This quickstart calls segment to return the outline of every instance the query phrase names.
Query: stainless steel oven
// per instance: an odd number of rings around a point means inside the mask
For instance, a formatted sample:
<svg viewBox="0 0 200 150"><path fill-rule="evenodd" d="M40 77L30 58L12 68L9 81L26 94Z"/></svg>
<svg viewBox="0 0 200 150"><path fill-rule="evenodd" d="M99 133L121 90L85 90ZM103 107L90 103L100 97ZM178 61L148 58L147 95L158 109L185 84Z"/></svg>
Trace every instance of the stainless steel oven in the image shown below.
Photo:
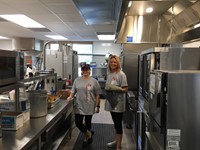
<svg viewBox="0 0 200 150"><path fill-rule="evenodd" d="M162 149L168 150L169 149L194 150L198 150L200 146L198 140L200 137L200 128L199 130L200 122L199 120L200 116L200 108L199 110L200 102L199 100L200 94L199 90L200 86L200 70L171 70L173 71L165 70L156 70L151 72L150 79L150 92L152 97L149 101L149 107L151 123L151 126L148 139L154 149L159 150L155 147L155 143Z"/></svg>
<svg viewBox="0 0 200 150"><path fill-rule="evenodd" d="M156 55L157 57L156 53L149 53L151 54L147 54L143 56L143 72L142 70L143 76L142 74L143 78L142 76L143 81L142 83L143 85L142 90L143 90L142 94L148 101L149 97L149 86L150 76L150 72L158 67L158 66L157 62L158 63L156 59Z"/></svg>
<svg viewBox="0 0 200 150"><path fill-rule="evenodd" d="M158 125L161 129L164 125L165 117L164 113L165 109L164 100L165 93L162 91L163 87L162 86L164 85L160 83L164 81L164 75L155 73L156 72L151 72L150 75L150 84L149 88L150 93L149 100L149 108L150 114L154 120Z"/></svg>
<svg viewBox="0 0 200 150"><path fill-rule="evenodd" d="M148 150L148 142L146 138L146 132L149 132L150 130L150 118L148 114L146 112L142 111L138 111L137 114L136 119L137 123L136 128L137 129L136 132L137 142L136 144L137 150Z"/></svg>
<svg viewBox="0 0 200 150"><path fill-rule="evenodd" d="M22 52L18 52L5 50L0 50L0 86L6 85L10 84L15 83L19 80L23 78L24 74L24 54Z"/></svg>
<svg viewBox="0 0 200 150"><path fill-rule="evenodd" d="M138 62L139 71L138 69L139 76L138 74L139 80L139 91L142 95L143 91L143 74L144 68L143 70L144 60L143 56L144 57L143 55L139 55L138 57L139 63Z"/></svg>

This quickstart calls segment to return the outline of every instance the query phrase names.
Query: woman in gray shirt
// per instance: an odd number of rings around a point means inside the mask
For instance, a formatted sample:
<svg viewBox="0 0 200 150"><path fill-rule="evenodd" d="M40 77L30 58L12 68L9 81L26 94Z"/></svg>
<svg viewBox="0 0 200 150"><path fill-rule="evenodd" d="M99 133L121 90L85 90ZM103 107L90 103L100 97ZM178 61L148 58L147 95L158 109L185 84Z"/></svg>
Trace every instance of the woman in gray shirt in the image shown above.
<svg viewBox="0 0 200 150"><path fill-rule="evenodd" d="M101 88L97 80L91 77L90 76L90 65L88 64L83 64L85 65L81 67L82 75L82 77L80 77L76 78L74 82L72 87L70 97L69 95L68 100L72 100L72 99L76 94L76 98L74 100L75 121L75 123L77 127L80 131L84 133L84 136L83 147L87 146L87 145L92 143L92 137L94 133L95 132L91 131L91 123L92 117L95 112L98 113L99 111L100 104L100 100ZM83 124L83 119L85 119L85 124Z"/></svg>
<svg viewBox="0 0 200 150"><path fill-rule="evenodd" d="M112 55L111 55L108 62L108 69L106 85L105 90L106 88L106 95L105 110L110 111L112 119L113 120L116 132L116 137L114 141L107 144L108 147L115 147L116 149L117 150L121 150L121 144L123 131L122 128L122 124L123 112L125 112L125 108L126 101L125 96L126 98L126 93L128 90L127 78L125 74L121 69L120 64L120 60L118 56Z"/></svg>

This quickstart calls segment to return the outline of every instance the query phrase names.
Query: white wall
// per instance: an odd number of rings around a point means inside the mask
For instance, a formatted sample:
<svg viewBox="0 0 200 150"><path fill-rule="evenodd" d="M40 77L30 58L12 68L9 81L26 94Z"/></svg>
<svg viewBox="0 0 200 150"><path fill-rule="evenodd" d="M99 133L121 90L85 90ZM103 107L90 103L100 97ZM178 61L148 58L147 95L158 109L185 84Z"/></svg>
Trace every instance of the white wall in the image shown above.
<svg viewBox="0 0 200 150"><path fill-rule="evenodd" d="M7 50L12 50L12 40L0 40L0 49Z"/></svg>
<svg viewBox="0 0 200 150"><path fill-rule="evenodd" d="M117 44L113 42L94 42L93 45L93 54L103 54L103 55L107 54L108 51L110 54L117 55L119 56L121 52L121 44Z"/></svg>
<svg viewBox="0 0 200 150"><path fill-rule="evenodd" d="M196 42L186 43L188 44L183 44L183 47L190 47L199 48L200 46L200 41L194 41Z"/></svg>
<svg viewBox="0 0 200 150"><path fill-rule="evenodd" d="M115 55L118 55L118 57L121 53L121 46L120 44L116 44L112 42L94 42L93 45L93 60L91 61L96 62L97 66L95 67L105 67L105 63L106 63L105 59L105 55L108 53Z"/></svg>

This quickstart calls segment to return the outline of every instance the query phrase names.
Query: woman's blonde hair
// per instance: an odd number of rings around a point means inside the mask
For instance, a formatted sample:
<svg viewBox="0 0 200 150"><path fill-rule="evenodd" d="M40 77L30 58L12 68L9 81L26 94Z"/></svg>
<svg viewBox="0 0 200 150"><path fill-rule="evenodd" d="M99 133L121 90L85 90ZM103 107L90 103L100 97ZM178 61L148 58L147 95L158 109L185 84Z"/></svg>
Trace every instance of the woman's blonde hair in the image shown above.
<svg viewBox="0 0 200 150"><path fill-rule="evenodd" d="M107 68L108 73L112 72L109 70L111 70L110 67L110 63L111 59L114 59L112 58L116 59L117 65L117 71L118 73L121 69L121 67L120 58L118 56L114 55L110 55L109 58Z"/></svg>

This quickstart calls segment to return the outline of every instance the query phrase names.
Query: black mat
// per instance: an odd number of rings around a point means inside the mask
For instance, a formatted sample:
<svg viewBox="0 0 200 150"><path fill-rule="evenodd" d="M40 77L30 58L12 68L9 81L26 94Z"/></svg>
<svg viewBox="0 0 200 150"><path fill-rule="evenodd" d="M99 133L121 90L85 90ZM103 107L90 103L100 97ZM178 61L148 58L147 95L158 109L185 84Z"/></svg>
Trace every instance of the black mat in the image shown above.
<svg viewBox="0 0 200 150"><path fill-rule="evenodd" d="M82 148L83 138L84 138L83 133L80 133L74 146L73 150L112 150L112 148L105 147L107 146L105 145L109 142L113 141L115 138L115 134L114 125L112 124L92 124L92 130L95 132L93 136L93 143L90 145L86 147Z"/></svg>

